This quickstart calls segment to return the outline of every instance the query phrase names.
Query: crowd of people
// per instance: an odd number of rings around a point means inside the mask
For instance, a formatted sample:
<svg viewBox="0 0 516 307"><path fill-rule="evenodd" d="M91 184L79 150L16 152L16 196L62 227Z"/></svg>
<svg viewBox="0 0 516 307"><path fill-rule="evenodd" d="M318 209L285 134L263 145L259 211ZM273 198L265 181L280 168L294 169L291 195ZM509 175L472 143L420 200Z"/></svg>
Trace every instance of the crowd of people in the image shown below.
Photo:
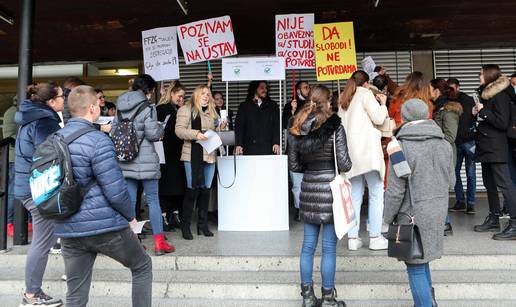
<svg viewBox="0 0 516 307"><path fill-rule="evenodd" d="M129 90L118 97L116 104L107 101L102 90L93 88L76 78L68 78L60 85L50 82L30 85L16 111L16 102L4 115L4 137L16 137L10 168L8 232L13 233L12 200L17 198L29 212L33 234L26 265L26 289L21 303L26 306L59 306L63 302L43 293L42 282L49 251L62 249L68 288L66 299L67 306L83 306L87 305L93 264L97 254L107 255L130 269L133 275L133 306L151 306L152 262L133 230L139 212L137 205L141 191L145 195L156 256L175 251L165 234L168 225L180 229L184 240L194 240L191 228L197 211L196 235L215 236L209 227L210 196L216 172L216 152L207 152L197 141L207 140L206 131L235 130L234 155L278 155L282 153L280 146L280 119L287 132L287 150L295 220L304 222L304 238L301 250L300 266L303 306L345 306L345 302L337 300L335 282L337 237L335 233L330 182L335 178L335 162L340 173L351 182L351 198L359 223L348 232L348 250L355 251L362 248L360 215L363 199L367 200L367 217L368 249L385 250L390 245L384 236L385 226L395 221L399 211L410 212L420 230L425 258L406 262L410 286L416 306L433 306L435 300L428 263L442 255L444 236L454 233L448 211L475 214L475 163L480 161L489 204L489 214L483 223L474 227L477 232L494 231L493 240L516 240L516 192L515 141L508 132L516 120L516 74L506 78L497 65L484 65L480 71L480 85L477 96L472 97L460 91L460 82L456 78L427 80L421 72L410 73L400 87L393 81L382 66L373 81L365 71L357 71L351 76L342 92L331 92L326 86L300 81L295 85L294 99L286 104L280 117L280 106L269 97L269 84L265 81L250 82L246 100L241 103L235 116L225 105L223 93L211 89L211 73L208 84L197 86L187 100L185 87L177 81L162 89L159 101L155 103L157 84L150 75L141 75L134 79ZM92 126L95 130L80 136L69 145L74 178L87 189L78 212L63 221L52 221L41 216L32 198L29 181L33 156L38 146L55 133L65 137ZM392 133L399 142L410 169L408 176L401 176L387 153ZM322 299L315 297L312 279L314 254L322 231ZM459 174L465 159L467 190L466 194ZM456 203L448 210L448 190L454 187ZM165 161L161 161L154 143L163 141ZM499 219L509 215L509 225L502 231ZM100 116L113 117L110 123L96 124ZM134 140L124 135L128 126L134 127ZM498 197L499 189L503 194L505 202L502 208ZM123 146L132 146L135 152L122 152ZM385 123L393 121L395 125L385 132Z"/></svg>

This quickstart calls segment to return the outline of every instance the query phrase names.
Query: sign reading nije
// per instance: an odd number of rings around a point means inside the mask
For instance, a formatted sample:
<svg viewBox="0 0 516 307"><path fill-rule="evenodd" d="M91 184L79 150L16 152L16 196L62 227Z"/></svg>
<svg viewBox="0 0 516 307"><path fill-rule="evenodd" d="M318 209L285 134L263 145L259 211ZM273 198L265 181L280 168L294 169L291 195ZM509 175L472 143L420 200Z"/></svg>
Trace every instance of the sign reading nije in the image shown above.
<svg viewBox="0 0 516 307"><path fill-rule="evenodd" d="M316 63L317 81L321 81L345 79L349 79L357 69L353 22L340 22L340 23L320 24L314 24L314 31L315 51Z"/></svg>
<svg viewBox="0 0 516 307"><path fill-rule="evenodd" d="M186 64L189 64L217 59L237 54L233 28L230 16L221 17L198 21L176 27Z"/></svg>
<svg viewBox="0 0 516 307"><path fill-rule="evenodd" d="M290 14L288 15L276 15L276 56L285 58L287 69L310 69L315 68L314 43L313 29L314 21L314 14Z"/></svg>
<svg viewBox="0 0 516 307"><path fill-rule="evenodd" d="M174 80L179 79L179 65L177 43L177 36L176 27L162 27L144 31L142 31L142 41L145 73L151 75L156 81L169 80Z"/></svg>

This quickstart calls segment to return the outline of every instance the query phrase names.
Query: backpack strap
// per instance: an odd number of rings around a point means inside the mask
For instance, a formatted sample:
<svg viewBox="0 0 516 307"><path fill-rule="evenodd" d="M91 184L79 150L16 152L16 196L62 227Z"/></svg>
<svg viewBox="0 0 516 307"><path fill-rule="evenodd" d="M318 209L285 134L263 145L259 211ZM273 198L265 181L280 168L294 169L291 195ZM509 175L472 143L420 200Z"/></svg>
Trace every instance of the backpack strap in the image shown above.
<svg viewBox="0 0 516 307"><path fill-rule="evenodd" d="M137 115L140 113L146 108L150 106L148 102L149 101L144 101L143 103L137 110L130 118L130 121L133 122Z"/></svg>
<svg viewBox="0 0 516 307"><path fill-rule="evenodd" d="M65 143L69 145L70 144L74 141L81 136L90 132L97 131L99 131L93 127L86 127L88 128L80 129L71 134L67 137L64 138Z"/></svg>

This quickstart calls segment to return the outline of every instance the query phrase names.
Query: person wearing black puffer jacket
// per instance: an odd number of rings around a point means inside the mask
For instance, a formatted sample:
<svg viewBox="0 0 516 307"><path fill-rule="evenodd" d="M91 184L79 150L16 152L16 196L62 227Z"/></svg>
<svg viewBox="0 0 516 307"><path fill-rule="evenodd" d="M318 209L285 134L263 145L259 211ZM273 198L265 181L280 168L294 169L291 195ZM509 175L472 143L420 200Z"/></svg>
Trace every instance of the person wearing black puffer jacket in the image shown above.
<svg viewBox="0 0 516 307"><path fill-rule="evenodd" d="M301 287L304 307L322 306L346 306L345 302L336 300L336 291L334 287L334 282L336 263L336 253L337 237L335 232L332 205L333 199L331 189L329 184L335 177L334 138L336 146L336 161L340 172L346 172L350 170L352 165L348 152L346 135L339 116L331 112L330 97L330 91L326 86L318 85L313 88L311 99L295 117L289 132L293 142L289 143L288 152L289 168L293 171L304 171L301 187L300 205L301 217L304 222L304 239L300 258L301 278ZM315 297L312 278L314 254L317 246L318 236L322 230L322 259L321 264L322 286L322 303Z"/></svg>
<svg viewBox="0 0 516 307"><path fill-rule="evenodd" d="M475 232L500 231L500 205L498 195L498 189L502 192L507 202L510 219L508 226L501 232L492 236L494 240L516 240L516 190L511 180L508 165L508 147L507 130L510 120L510 107L511 101L516 101L516 94L507 77L503 76L498 65L489 64L483 66L480 73L480 80L481 86L478 90L481 98L481 103L477 103L473 111L477 118L476 161L481 162L482 168L483 182L487 192L490 212L483 224L474 227Z"/></svg>

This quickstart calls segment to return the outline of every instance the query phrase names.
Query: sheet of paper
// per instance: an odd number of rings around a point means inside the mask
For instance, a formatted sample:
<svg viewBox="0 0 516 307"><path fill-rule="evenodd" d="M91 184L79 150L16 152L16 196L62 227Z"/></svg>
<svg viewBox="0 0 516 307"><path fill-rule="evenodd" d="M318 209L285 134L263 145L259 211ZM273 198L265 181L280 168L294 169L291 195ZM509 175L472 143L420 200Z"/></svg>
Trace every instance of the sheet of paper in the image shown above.
<svg viewBox="0 0 516 307"><path fill-rule="evenodd" d="M164 150L163 142L161 141L157 141L159 142L154 142L154 147L159 157L160 164L166 164Z"/></svg>
<svg viewBox="0 0 516 307"><path fill-rule="evenodd" d="M136 226L133 230L133 231L135 234L139 234L141 233L146 222L148 222L148 220L143 220L145 221L138 221Z"/></svg>
<svg viewBox="0 0 516 307"><path fill-rule="evenodd" d="M372 57L370 55L362 60L362 67L364 71L368 74L371 81L379 74L373 71L376 67L376 65Z"/></svg>
<svg viewBox="0 0 516 307"><path fill-rule="evenodd" d="M101 115L95 123L96 124L103 125L111 123L113 121L114 117L102 116Z"/></svg>
<svg viewBox="0 0 516 307"><path fill-rule="evenodd" d="M222 141L217 133L211 130L209 130L204 133L204 135L209 139L205 141L197 141L207 152L211 154L211 153L222 145Z"/></svg>

